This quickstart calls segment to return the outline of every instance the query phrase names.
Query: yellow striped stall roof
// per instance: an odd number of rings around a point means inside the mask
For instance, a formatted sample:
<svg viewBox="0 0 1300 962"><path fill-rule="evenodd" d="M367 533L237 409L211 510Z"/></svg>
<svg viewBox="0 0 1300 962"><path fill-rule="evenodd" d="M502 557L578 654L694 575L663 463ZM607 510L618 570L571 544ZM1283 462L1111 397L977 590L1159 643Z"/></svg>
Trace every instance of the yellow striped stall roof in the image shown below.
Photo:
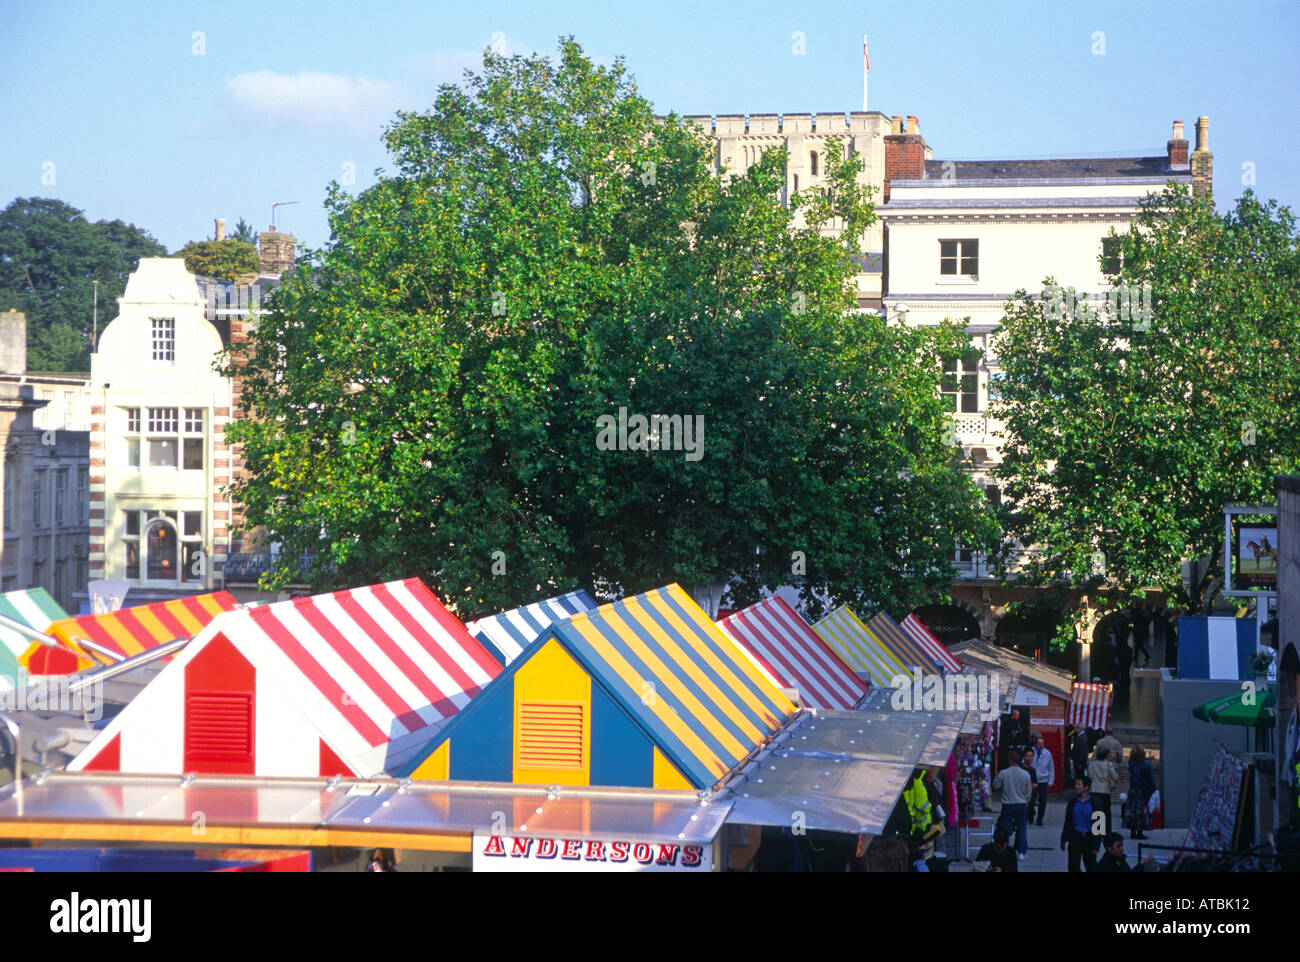
<svg viewBox="0 0 1300 962"><path fill-rule="evenodd" d="M844 605L827 615L812 627L856 672L869 674L873 687L883 688L891 686L891 679L900 675L910 679L911 672L896 655L870 632L867 627L848 606Z"/></svg>
<svg viewBox="0 0 1300 962"><path fill-rule="evenodd" d="M698 787L710 787L780 728L797 710L679 586L675 584L575 615L554 629L570 649L652 734L672 763Z"/></svg>

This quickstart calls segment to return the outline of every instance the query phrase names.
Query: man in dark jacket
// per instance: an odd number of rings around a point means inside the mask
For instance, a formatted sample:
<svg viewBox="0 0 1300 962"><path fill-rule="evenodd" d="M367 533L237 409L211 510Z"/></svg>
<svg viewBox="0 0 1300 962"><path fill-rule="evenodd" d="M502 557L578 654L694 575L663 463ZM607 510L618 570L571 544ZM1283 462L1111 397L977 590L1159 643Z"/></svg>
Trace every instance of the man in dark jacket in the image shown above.
<svg viewBox="0 0 1300 962"><path fill-rule="evenodd" d="M1123 837L1118 833L1111 833L1105 836L1104 845L1104 853L1098 862L1095 870L1099 872L1113 872L1126 873L1136 871L1155 871L1155 864L1153 858L1149 857L1142 860L1136 868L1129 867L1123 849Z"/></svg>
<svg viewBox="0 0 1300 962"><path fill-rule="evenodd" d="M1018 859L1015 849L1009 844L1010 834L1005 827L999 826L995 829L993 841L983 845L977 854L976 862L989 862L988 872L1018 872Z"/></svg>
<svg viewBox="0 0 1300 962"><path fill-rule="evenodd" d="M1093 871L1096 863L1096 837L1093 833L1093 807L1087 778L1076 777L1074 782L1075 794L1066 805L1064 822L1060 839L1061 850L1068 851L1068 872L1080 872L1079 865L1081 861L1085 871Z"/></svg>

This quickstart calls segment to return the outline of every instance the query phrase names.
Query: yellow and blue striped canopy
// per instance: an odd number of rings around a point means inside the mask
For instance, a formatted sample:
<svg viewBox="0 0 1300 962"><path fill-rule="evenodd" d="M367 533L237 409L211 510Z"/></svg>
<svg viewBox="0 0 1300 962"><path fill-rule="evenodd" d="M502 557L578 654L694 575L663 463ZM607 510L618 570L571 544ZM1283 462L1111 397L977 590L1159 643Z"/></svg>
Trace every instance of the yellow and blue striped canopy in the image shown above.
<svg viewBox="0 0 1300 962"><path fill-rule="evenodd" d="M911 677L911 672L901 659L877 638L846 604L826 616L814 626L814 630L857 672L869 675L873 686L879 688L891 687L891 681L897 676Z"/></svg>
<svg viewBox="0 0 1300 962"><path fill-rule="evenodd" d="M920 668L924 674L940 674L938 666L932 658L914 641L901 628L888 614L882 611L869 620L866 624L867 630L900 659L907 666Z"/></svg>
<svg viewBox="0 0 1300 962"><path fill-rule="evenodd" d="M673 584L572 616L552 628L568 649L626 708L688 779L700 787L710 787L784 725L797 710L679 586Z"/></svg>

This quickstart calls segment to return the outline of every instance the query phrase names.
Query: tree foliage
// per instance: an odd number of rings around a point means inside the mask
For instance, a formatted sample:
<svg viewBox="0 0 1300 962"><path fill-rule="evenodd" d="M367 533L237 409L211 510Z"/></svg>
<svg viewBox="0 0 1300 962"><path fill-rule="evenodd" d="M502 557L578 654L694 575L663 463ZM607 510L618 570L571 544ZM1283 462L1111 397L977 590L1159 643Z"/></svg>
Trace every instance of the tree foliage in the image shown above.
<svg viewBox="0 0 1300 962"><path fill-rule="evenodd" d="M221 241L188 242L177 254L185 258L186 270L198 275L232 282L241 276L258 273L259 268L258 251L253 244L232 237Z"/></svg>
<svg viewBox="0 0 1300 962"><path fill-rule="evenodd" d="M123 294L129 274L135 269L141 257L166 255L166 249L144 230L120 220L88 222L81 211L61 201L48 198L17 198L0 213L0 308L22 310L27 316L28 368L35 371L87 371L93 321L94 281L98 280L100 327L116 316L117 298Z"/></svg>
<svg viewBox="0 0 1300 962"><path fill-rule="evenodd" d="M1079 293L1074 310L1053 310L1022 292L1009 304L998 344L1004 374L995 413L1006 421L1004 459L998 473L1015 508L1009 530L1034 551L1031 576L1106 593L1121 604L1145 588L1162 589L1192 611L1204 607L1209 576L1184 591L1180 562L1210 556L1216 569L1223 540L1222 507L1228 503L1273 503L1274 474L1300 466L1300 288L1294 219L1288 209L1258 202L1249 191L1222 217L1178 187L1145 201L1138 219L1116 242L1121 265L1113 280L1119 295L1109 305L1088 303Z"/></svg>
<svg viewBox="0 0 1300 962"><path fill-rule="evenodd" d="M247 478L236 486L249 520L287 547L271 584L294 577L297 552L315 553L312 582L324 586L411 575L427 577L464 616L502 609L577 586L619 595L676 580L691 587L731 580L735 605L756 599L759 587L799 580L814 610L821 591L871 609L904 607L950 584L952 546L990 536L984 503L945 445L938 358L966 342L959 329L903 330L856 311L851 255L873 215L868 194L855 182L858 160L837 155L827 166L833 196L809 193L782 206L784 152L772 151L743 177L714 176L711 148L698 131L673 115L658 122L620 62L600 68L569 38L557 59L485 56L482 72L441 90L430 112L400 115L385 136L397 170L354 199L332 186L328 200L333 241L286 280L254 334L251 359L232 358L230 371L243 373L248 416L230 429L246 456ZM630 414L703 417L703 457L680 450L601 450L596 443L600 417ZM834 215L849 226L837 241L819 229Z"/></svg>

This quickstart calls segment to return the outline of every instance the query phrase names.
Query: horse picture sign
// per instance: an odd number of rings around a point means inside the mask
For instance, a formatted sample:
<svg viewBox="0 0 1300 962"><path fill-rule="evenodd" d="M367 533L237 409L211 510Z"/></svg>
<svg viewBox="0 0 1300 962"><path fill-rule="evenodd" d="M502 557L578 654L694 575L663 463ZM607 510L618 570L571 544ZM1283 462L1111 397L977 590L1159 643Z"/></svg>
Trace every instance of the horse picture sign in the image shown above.
<svg viewBox="0 0 1300 962"><path fill-rule="evenodd" d="M1276 590L1277 578L1277 541L1278 529L1276 524L1240 524L1237 529L1237 576L1235 580L1237 588L1248 588Z"/></svg>

